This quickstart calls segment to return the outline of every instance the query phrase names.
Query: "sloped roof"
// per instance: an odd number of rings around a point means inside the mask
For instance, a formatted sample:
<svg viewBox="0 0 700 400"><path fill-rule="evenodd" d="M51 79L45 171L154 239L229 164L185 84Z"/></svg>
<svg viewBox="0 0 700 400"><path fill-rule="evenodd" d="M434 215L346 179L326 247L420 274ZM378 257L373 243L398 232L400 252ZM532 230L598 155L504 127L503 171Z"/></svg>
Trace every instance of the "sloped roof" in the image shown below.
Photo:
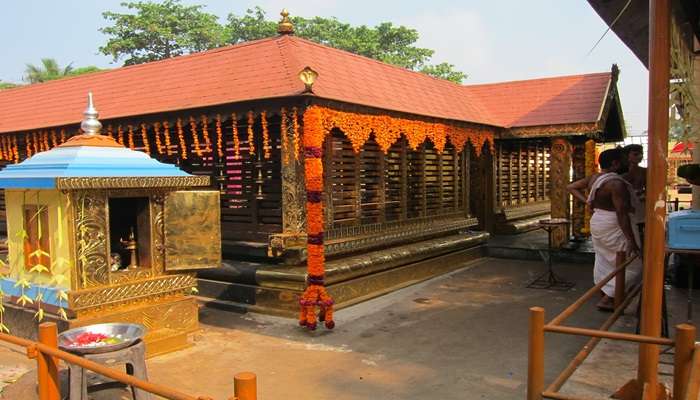
<svg viewBox="0 0 700 400"><path fill-rule="evenodd" d="M604 101L611 73L606 73L493 84L463 86L319 44L293 36L284 35L175 58L0 91L0 132L15 132L79 123L87 91L92 91L97 100L103 120L262 99L285 97L302 94L304 86L296 75L307 65L320 74L313 88L315 96L355 104L425 116L504 127L594 122Z"/></svg>
<svg viewBox="0 0 700 400"><path fill-rule="evenodd" d="M493 119L497 120L502 127L520 127L584 123L594 123L598 121L608 92L612 74L607 72L589 74L546 78L488 84L465 86L465 90L477 98Z"/></svg>

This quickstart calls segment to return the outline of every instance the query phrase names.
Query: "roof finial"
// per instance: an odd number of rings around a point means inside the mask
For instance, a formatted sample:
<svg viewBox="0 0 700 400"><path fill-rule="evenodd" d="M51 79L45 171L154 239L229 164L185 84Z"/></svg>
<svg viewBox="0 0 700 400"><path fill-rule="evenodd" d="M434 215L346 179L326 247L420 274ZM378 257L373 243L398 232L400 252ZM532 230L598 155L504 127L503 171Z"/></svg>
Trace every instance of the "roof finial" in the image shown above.
<svg viewBox="0 0 700 400"><path fill-rule="evenodd" d="M93 102L93 96L92 92L88 92L88 104L86 109L83 114L84 118L81 124L81 128L84 134L89 135L99 135L102 125L97 118L98 118L99 114L95 108Z"/></svg>
<svg viewBox="0 0 700 400"><path fill-rule="evenodd" d="M294 33L294 27L289 17L289 12L285 7L280 14L283 18L279 21L277 32L281 35L286 35Z"/></svg>

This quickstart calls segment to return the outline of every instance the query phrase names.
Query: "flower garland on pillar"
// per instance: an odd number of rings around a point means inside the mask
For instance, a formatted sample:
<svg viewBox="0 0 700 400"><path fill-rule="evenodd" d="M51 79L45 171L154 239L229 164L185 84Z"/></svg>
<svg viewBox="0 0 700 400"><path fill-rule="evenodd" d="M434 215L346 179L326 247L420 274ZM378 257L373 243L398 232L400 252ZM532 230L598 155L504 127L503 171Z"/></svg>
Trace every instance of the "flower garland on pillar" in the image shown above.
<svg viewBox="0 0 700 400"><path fill-rule="evenodd" d="M58 145L58 141L56 132L55 130L51 130L51 146L52 148L57 146Z"/></svg>
<svg viewBox="0 0 700 400"><path fill-rule="evenodd" d="M236 159L240 159L240 142L238 134L238 126L237 128L238 121L236 113L232 113L231 116L232 129L232 133L234 149L234 158Z"/></svg>
<svg viewBox="0 0 700 400"><path fill-rule="evenodd" d="M288 135L287 128L288 130L287 121L287 113L286 108L282 107L280 111L280 138L282 155L283 159L283 163L285 164L291 161L284 161L284 157L285 158L289 157Z"/></svg>
<svg viewBox="0 0 700 400"><path fill-rule="evenodd" d="M268 126L267 119L267 115L266 111L262 111L261 114L262 136L263 136L263 146L264 158L269 159L271 155L271 148L270 144Z"/></svg>
<svg viewBox="0 0 700 400"><path fill-rule="evenodd" d="M145 123L141 123L141 129L142 141L144 146L144 150L149 156L150 154L150 147L148 138L147 133L147 128Z"/></svg>
<svg viewBox="0 0 700 400"><path fill-rule="evenodd" d="M189 120L191 132L193 139L193 143L195 154L199 157L203 156L202 155L202 151L200 147L199 139L197 131L197 125L195 120L194 117L190 117Z"/></svg>
<svg viewBox="0 0 700 400"><path fill-rule="evenodd" d="M596 145L594 140L590 139L585 143L585 160L584 162L585 176L588 177L592 175L596 172L597 168L596 166L597 162ZM585 209L584 222L584 226L581 230L583 234L588 235L590 234L590 226L591 212L588 206Z"/></svg>
<svg viewBox="0 0 700 400"><path fill-rule="evenodd" d="M299 139L299 130L298 115L298 111L297 107L293 107L292 112L293 136L293 143L294 161L298 160L300 152Z"/></svg>
<svg viewBox="0 0 700 400"><path fill-rule="evenodd" d="M254 122L254 114L251 110L247 114L247 131L249 151L251 158L255 155L254 132L253 128Z"/></svg>
<svg viewBox="0 0 700 400"><path fill-rule="evenodd" d="M66 140L66 136L65 129L61 129L60 132L60 142L61 144L65 142Z"/></svg>
<svg viewBox="0 0 700 400"><path fill-rule="evenodd" d="M205 147L204 151L207 153L211 153L212 149L211 148L211 142L208 131L208 118L204 115L201 116L201 121L203 137L205 143Z"/></svg>
<svg viewBox="0 0 700 400"><path fill-rule="evenodd" d="M19 163L20 158L19 157L18 141L17 136L13 136L12 139L12 148L14 155L14 164Z"/></svg>
<svg viewBox="0 0 700 400"><path fill-rule="evenodd" d="M325 132L322 122L320 108L311 106L307 109L303 116L304 131L305 171L305 182L307 194L306 208L307 212L307 287L300 299L301 310L299 320L299 324L313 331L317 326L316 307L319 307L318 321L323 321L327 329L333 329L335 325L333 318L333 300L328 294L324 285L325 271L324 245L323 232L324 227L322 198L323 188L323 175L322 148Z"/></svg>
<svg viewBox="0 0 700 400"><path fill-rule="evenodd" d="M220 160L224 157L222 126L221 115L217 113L215 121L215 125L217 137L217 141L216 145L218 158Z"/></svg>
<svg viewBox="0 0 700 400"><path fill-rule="evenodd" d="M180 157L184 160L186 160L188 155L187 152L187 145L185 140L181 118L178 118L176 122L177 133L178 137L178 142L180 149Z"/></svg>
<svg viewBox="0 0 700 400"><path fill-rule="evenodd" d="M163 147L160 135L160 130L161 124L160 122L157 122L153 123L154 134L155 138L156 150L158 154L163 154Z"/></svg>
<svg viewBox="0 0 700 400"><path fill-rule="evenodd" d="M134 150L135 146L134 145L134 134L133 127L132 125L128 125L128 145L131 150Z"/></svg>
<svg viewBox="0 0 700 400"><path fill-rule="evenodd" d="M166 153L169 157L172 153L171 148L172 142L171 144L170 129L169 122L167 121L163 121L162 125L163 125L164 132L165 148Z"/></svg>

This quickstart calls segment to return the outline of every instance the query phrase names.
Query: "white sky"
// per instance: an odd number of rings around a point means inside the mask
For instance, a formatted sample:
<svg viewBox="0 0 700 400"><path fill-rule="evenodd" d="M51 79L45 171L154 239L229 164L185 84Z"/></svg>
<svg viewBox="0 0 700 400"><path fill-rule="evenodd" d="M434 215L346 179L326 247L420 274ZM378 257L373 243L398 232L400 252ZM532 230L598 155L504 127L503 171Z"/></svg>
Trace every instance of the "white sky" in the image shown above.
<svg viewBox="0 0 700 400"><path fill-rule="evenodd" d="M609 32L592 53L588 53L607 27L585 0L504 0L490 1L476 0L450 1L446 0L418 1L414 0L394 1L275 0L243 1L221 0L202 1L182 0L188 4L206 4L206 10L224 19L228 13L244 14L246 8L260 5L276 20L280 10L286 6L293 15L310 16L333 16L348 23L371 25L387 21L417 29L421 36L418 45L436 50L433 62L449 62L469 75L465 83L481 83L593 72L609 71L613 62L617 63L621 71L619 85L624 115L631 135L640 135L647 128L647 70L613 33ZM107 10L120 10L120 0L89 1L85 0L4 0L0 31L0 80L20 82L26 63L38 64L43 57L55 58L62 66L72 62L75 66L96 65L100 67L115 67L110 58L98 54L98 47L106 42L106 37L97 30L105 25L100 12Z"/></svg>

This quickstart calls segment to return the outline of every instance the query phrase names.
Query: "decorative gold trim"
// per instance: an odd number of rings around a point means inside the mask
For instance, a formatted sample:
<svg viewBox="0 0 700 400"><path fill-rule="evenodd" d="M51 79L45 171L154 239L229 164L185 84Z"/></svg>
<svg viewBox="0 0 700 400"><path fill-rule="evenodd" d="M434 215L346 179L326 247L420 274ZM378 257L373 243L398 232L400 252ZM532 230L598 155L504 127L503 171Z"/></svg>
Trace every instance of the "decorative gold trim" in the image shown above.
<svg viewBox="0 0 700 400"><path fill-rule="evenodd" d="M123 188L137 188L174 187L208 186L210 183L210 176L182 176L180 177L84 177L62 178L56 178L56 188L60 190L102 189Z"/></svg>
<svg viewBox="0 0 700 400"><path fill-rule="evenodd" d="M558 136L577 136L595 134L599 132L600 128L596 122L592 122L588 123L566 124L539 126L519 127L508 129L503 131L500 136L501 139L520 138L545 137Z"/></svg>
<svg viewBox="0 0 700 400"><path fill-rule="evenodd" d="M196 286L196 279L191 275L178 274L178 275L161 276L142 281L131 282L124 284L70 292L69 295L69 307L72 311L83 310L95 307L121 303L154 296L161 296L167 294L171 294L188 293L191 288Z"/></svg>
<svg viewBox="0 0 700 400"><path fill-rule="evenodd" d="M77 265L76 272L79 289L109 284L108 241L107 237L108 223L105 192L79 191L74 194L73 201L75 205L75 217L76 251L75 258Z"/></svg>

